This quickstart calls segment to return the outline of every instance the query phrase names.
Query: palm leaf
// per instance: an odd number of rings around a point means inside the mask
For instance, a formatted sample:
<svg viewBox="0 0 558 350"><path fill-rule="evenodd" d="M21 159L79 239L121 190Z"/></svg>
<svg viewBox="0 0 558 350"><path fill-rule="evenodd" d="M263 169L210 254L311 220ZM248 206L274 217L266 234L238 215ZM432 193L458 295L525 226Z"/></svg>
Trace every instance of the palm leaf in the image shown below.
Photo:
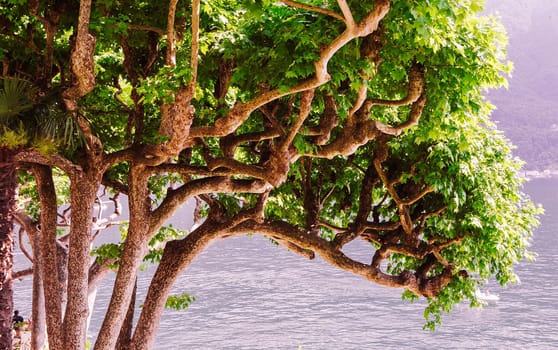
<svg viewBox="0 0 558 350"><path fill-rule="evenodd" d="M83 134L77 123L77 121L68 114L56 112L52 110L48 117L36 121L43 136L61 145L65 148L70 150L78 148L84 144L84 139Z"/></svg>
<svg viewBox="0 0 558 350"><path fill-rule="evenodd" d="M32 108L33 105L30 96L32 91L32 87L27 81L17 78L4 78L3 80L2 89L0 89L0 124L6 121L10 118L16 116L25 111Z"/></svg>
<svg viewBox="0 0 558 350"><path fill-rule="evenodd" d="M0 136L11 136L2 143L10 144L14 143L14 133L17 128L24 129L29 140L44 141L47 143L53 143L68 150L74 150L83 145L84 141L83 135L76 121L72 116L57 110L56 105L51 103L47 100L33 102L31 97L35 95L34 87L27 81L17 77L11 77L0 80ZM14 132L8 134L8 129L12 130ZM23 117L16 119L13 117ZM0 144L2 140L0 137Z"/></svg>

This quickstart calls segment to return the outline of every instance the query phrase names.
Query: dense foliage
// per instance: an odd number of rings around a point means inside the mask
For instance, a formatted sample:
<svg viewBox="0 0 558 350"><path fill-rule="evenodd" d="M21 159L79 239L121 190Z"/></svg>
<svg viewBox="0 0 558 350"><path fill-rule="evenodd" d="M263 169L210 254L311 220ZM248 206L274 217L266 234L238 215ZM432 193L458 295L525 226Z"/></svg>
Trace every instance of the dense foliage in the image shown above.
<svg viewBox="0 0 558 350"><path fill-rule="evenodd" d="M164 305L185 308L193 299L188 295L167 299L172 283L211 240L241 234L264 234L291 250L311 259L316 253L331 264L385 286L403 288L405 298L427 297L427 328L433 328L442 313L465 299L477 303L474 293L479 284L494 276L502 285L516 280L512 265L530 255L527 249L538 211L521 192L520 162L512 157L507 141L488 118L493 107L482 98L487 89L503 86L511 65L506 60L506 35L496 19L481 15L483 0L405 1L288 0L179 2L108 0L81 3L0 1L0 52L4 78L16 76L33 82L54 115L72 121L71 135L80 142L67 142L56 150L22 150L17 161L60 169L70 180L67 285L68 302L63 320L61 291L47 290L47 308L59 308L47 318L50 348L83 348L86 327L83 311L87 306L90 242L103 217L92 218L100 186L128 196L130 217L121 244L103 246L95 251L99 256L90 264L118 268L114 294L94 349L145 349L151 344ZM135 294L134 280L144 257L159 264L135 328L125 316ZM197 199L195 218L198 223L188 234L162 225L188 199ZM370 242L370 263L358 262L343 254L343 246L357 238ZM56 229L57 223L47 213L63 208L41 197L41 227ZM41 195L41 176L35 171ZM46 266L52 273L61 266Z"/></svg>

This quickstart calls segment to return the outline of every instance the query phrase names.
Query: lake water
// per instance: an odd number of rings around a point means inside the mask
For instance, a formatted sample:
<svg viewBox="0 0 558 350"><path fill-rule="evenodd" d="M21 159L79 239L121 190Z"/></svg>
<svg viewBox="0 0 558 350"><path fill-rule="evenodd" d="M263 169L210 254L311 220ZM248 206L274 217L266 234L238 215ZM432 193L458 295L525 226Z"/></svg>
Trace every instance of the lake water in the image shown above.
<svg viewBox="0 0 558 350"><path fill-rule="evenodd" d="M500 298L482 309L471 309L465 305L457 306L445 319L436 332L422 331L424 302L411 304L401 301L401 291L378 286L358 277L331 267L318 259L310 261L271 244L263 237L239 237L216 242L183 273L175 288L174 293L189 293L196 296L196 300L187 311L166 310L159 330L155 349L400 349L558 349L558 285L557 281L558 251L558 180L538 179L527 183L526 190L534 201L544 205L546 213L536 234L532 250L539 254L535 263L521 263L516 270L523 283L503 289L496 285L489 286L488 291ZM99 327L110 288L100 288L90 331L94 335ZM17 282L16 304L25 316L29 311L29 282ZM148 283L149 272L144 272L138 287L144 293ZM360 245L352 248L354 255L365 253Z"/></svg>

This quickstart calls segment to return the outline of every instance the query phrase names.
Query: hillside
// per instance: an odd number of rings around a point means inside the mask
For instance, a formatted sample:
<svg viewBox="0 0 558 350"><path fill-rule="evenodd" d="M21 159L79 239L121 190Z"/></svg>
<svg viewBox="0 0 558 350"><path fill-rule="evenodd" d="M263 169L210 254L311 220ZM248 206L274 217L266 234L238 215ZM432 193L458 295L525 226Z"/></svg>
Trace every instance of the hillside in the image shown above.
<svg viewBox="0 0 558 350"><path fill-rule="evenodd" d="M509 57L514 63L514 69L509 88L489 93L489 98L497 107L493 117L505 134L517 147L513 152L527 162L526 168L534 170L551 169L558 169L558 126L558 62L555 57L558 52L558 0L488 0L487 5L487 12L498 14L506 27L510 38Z"/></svg>

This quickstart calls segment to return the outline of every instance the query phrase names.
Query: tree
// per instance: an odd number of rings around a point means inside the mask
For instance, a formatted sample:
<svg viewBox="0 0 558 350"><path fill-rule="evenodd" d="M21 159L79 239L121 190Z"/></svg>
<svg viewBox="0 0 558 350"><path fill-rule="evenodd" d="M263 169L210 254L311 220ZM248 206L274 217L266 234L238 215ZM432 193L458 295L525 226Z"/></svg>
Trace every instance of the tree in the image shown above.
<svg viewBox="0 0 558 350"><path fill-rule="evenodd" d="M17 163L14 158L25 149L33 149L38 152L46 152L52 145L42 127L49 113L47 106L41 102L33 102L34 90L27 81L12 77L3 77L2 81L3 87L0 91L0 149L0 199L1 203L0 208L0 298L2 307L0 309L0 347L8 349L12 347L12 327L13 298L12 275L14 234L13 230L14 222L17 181Z"/></svg>
<svg viewBox="0 0 558 350"><path fill-rule="evenodd" d="M15 168L15 163L13 159L14 150L3 142L0 145L0 262L0 304L2 305L0 309L0 346L7 349L11 348L11 344L13 303L13 289L11 278L13 263L13 216L15 201L15 192L17 185L17 180ZM12 89L17 88L21 85L11 83L5 80L4 89L0 92L0 96L4 102L9 102L8 106L15 104L17 106L13 98L18 98L19 96L10 96L11 92L18 93ZM7 110L1 114L2 119L12 116L18 112L14 108L14 112Z"/></svg>
<svg viewBox="0 0 558 350"><path fill-rule="evenodd" d="M48 311L47 327L50 349L84 349L86 333L87 301L94 205L101 184L127 196L130 216L123 241L118 247L117 274L110 305L93 349L149 349L174 280L212 240L247 233L261 234L310 259L317 254L331 264L385 286L403 288L406 298L426 297L429 302L426 312L429 328L440 321L440 314L464 299L477 303L474 292L479 283L494 275L502 285L514 280L512 264L530 255L526 248L538 211L520 191L519 162L511 157L508 143L489 121L491 107L482 96L484 89L502 86L510 66L505 60L505 33L495 19L479 15L483 1L436 1L428 3L400 1L231 1L191 2L83 1L77 6L60 1L23 4L14 1L10 10L3 8L0 40L5 71L36 76L39 90L57 100L84 135L83 146L47 155L30 150L20 153L16 161L59 168L69 177L71 216L67 278L67 305L63 308L61 291L46 282L44 290ZM146 255L160 261L135 328L126 316L134 308L136 271ZM167 237L163 224L188 199L199 200L195 214L201 224L184 236ZM56 207L41 198L41 230L46 242L56 241ZM343 247L356 238L370 242L370 263L358 262L343 254ZM166 242L164 248L149 253L149 243L157 237ZM42 262L54 275L58 273L56 262Z"/></svg>

